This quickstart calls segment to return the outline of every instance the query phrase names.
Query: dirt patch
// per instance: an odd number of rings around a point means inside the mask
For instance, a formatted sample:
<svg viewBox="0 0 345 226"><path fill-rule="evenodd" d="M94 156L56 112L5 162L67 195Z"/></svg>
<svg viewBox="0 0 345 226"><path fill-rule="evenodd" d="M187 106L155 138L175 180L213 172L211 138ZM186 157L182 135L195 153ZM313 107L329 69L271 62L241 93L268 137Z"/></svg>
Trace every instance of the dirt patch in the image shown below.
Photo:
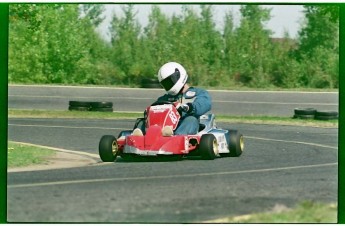
<svg viewBox="0 0 345 226"><path fill-rule="evenodd" d="M100 160L84 155L68 153L66 152L57 151L56 154L51 157L47 158L48 162L44 164L40 164L23 167L18 167L10 168L9 167L8 172L17 172L30 171L45 170L58 169L65 168L80 167L92 165L97 164Z"/></svg>

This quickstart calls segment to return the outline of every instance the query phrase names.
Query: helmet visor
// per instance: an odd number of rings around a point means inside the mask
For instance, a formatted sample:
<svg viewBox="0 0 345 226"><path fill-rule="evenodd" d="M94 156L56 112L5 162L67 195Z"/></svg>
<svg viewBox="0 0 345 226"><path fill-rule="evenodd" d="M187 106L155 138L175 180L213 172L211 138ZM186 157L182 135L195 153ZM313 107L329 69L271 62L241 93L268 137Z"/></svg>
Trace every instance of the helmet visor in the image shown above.
<svg viewBox="0 0 345 226"><path fill-rule="evenodd" d="M180 71L177 69L175 69L175 72L161 81L160 83L165 90L168 91L177 83L180 77Z"/></svg>

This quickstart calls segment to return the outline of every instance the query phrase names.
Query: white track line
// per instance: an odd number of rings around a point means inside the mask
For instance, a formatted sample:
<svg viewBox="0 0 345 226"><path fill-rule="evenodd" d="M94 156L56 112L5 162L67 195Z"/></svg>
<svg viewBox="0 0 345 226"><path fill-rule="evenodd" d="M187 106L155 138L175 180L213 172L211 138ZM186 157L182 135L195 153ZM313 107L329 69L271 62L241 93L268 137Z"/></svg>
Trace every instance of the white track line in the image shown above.
<svg viewBox="0 0 345 226"><path fill-rule="evenodd" d="M224 103L230 103L247 104L265 104L282 105L307 105L316 106L314 105L323 106L338 106L338 103L307 103L289 102L260 102L242 101L221 101L216 100L211 102Z"/></svg>
<svg viewBox="0 0 345 226"><path fill-rule="evenodd" d="M214 100L211 102L218 103L228 103L249 104L266 104L287 105L310 105L315 106L313 105L324 106L338 106L338 103L308 103L288 102L266 102L246 101L230 101ZM92 97L78 96L72 98L77 99L111 99L132 100L152 100L152 98L134 97L108 97L110 96L104 97L100 96L96 97ZM9 95L9 97L14 97L35 98L55 98L62 99L71 98L68 96L47 96L27 95Z"/></svg>
<svg viewBox="0 0 345 226"><path fill-rule="evenodd" d="M149 90L146 88L126 88L116 87L96 86L74 86L48 85L22 85L18 84L16 85L9 85L9 87L29 87L50 88L62 88L83 89L104 89L117 90L115 89L122 90ZM208 89L208 91L213 92L218 92L239 93L298 93L319 94L339 94L339 92L329 91L331 92L317 91L267 91L261 90L263 91L253 90L218 90ZM148 89L151 90L158 90L163 91L163 89L159 88L155 88L157 89Z"/></svg>
<svg viewBox="0 0 345 226"><path fill-rule="evenodd" d="M8 185L8 188L22 188L35 187L46 186L67 185L87 183L112 182L117 181L122 181L145 180L164 179L177 178L202 177L206 176L227 175L252 173L272 172L286 170L291 170L311 168L316 168L333 166L337 166L339 163L326 163L324 164L307 165L299 166L284 167L276 168L271 168L252 170L235 171L229 172L216 172L210 173L188 174L176 175L160 176L138 177L113 178L101 179L94 179L80 180L66 181L50 182L40 183L28 184L12 185Z"/></svg>
<svg viewBox="0 0 345 226"><path fill-rule="evenodd" d="M46 88L62 88L81 89L102 89L119 90L147 90L147 88L127 88L115 87L97 86L72 86L68 85L64 86L58 85L21 85L17 84L19 85L9 85L9 87L26 87L31 88L29 87ZM152 90L159 90L163 91L163 89L156 88L158 89L149 89Z"/></svg>
<svg viewBox="0 0 345 226"><path fill-rule="evenodd" d="M26 127L34 127L53 128L58 128L77 129L92 129L111 130L127 130L130 128L118 128L94 127L87 127L67 126L56 126L42 125L18 124L8 124L9 126ZM314 143L305 142L297 141L291 141L276 139L265 138L249 136L244 136L244 138L254 139L259 140L271 141L278 142L289 143L300 144L304 145L315 146L324 148L328 148L338 150L338 147Z"/></svg>
<svg viewBox="0 0 345 226"><path fill-rule="evenodd" d="M290 143L306 145L315 146L324 148L328 148L338 150L338 147L331 146L314 143L312 143L297 141L290 141L275 139L264 138L248 136L244 136L245 140L246 138L260 140L270 141L279 142Z"/></svg>
<svg viewBox="0 0 345 226"><path fill-rule="evenodd" d="M231 172L222 172L194 174L184 175L186 174L180 175L161 176L141 177L118 178L102 179L80 180L69 181L65 181L42 183L29 184L13 185L9 185L8 188L12 188L35 187L40 186L63 185L83 183L90 183L118 181L138 180L155 179L161 179L176 178L187 177L204 176L225 175L238 174L249 173L272 172L274 171L289 170L297 169L312 168L332 166L338 165L338 163L324 163L326 164L305 165L301 166L283 167L262 169L252 170L247 170ZM337 147L313 143L304 142L296 141L290 141L275 139L264 138L248 136L245 136L245 138L260 140L279 142L307 145L333 149L337 150ZM55 148L39 145L27 144L29 143L22 143L24 144L38 147L47 148L58 151L66 152L68 153L86 155L95 158L99 158L99 156L95 154L83 152L67 150L65 149ZM14 125L17 126L40 126L38 125ZM58 128L70 128L70 127L58 126ZM91 128L89 127L71 127L73 128ZM108 128L103 128L99 127L99 129L110 129ZM56 125L51 127L57 127ZM48 125L44 127L49 127Z"/></svg>
<svg viewBox="0 0 345 226"><path fill-rule="evenodd" d="M28 95L9 95L9 97L16 97L33 98L60 98L65 99L69 98L78 99L120 99L139 100L148 99L146 100L151 100L154 98L150 98L132 97L113 97L105 96L107 97L99 96L93 96L89 97L81 96L72 96L74 97L66 96L46 96Z"/></svg>
<svg viewBox="0 0 345 226"><path fill-rule="evenodd" d="M114 128L98 127L86 127L68 126L58 126L44 125L40 125L20 124L8 124L9 126L24 127L34 127L51 128L58 128L75 129L94 129L111 130L128 130L128 128L120 128L112 127Z"/></svg>

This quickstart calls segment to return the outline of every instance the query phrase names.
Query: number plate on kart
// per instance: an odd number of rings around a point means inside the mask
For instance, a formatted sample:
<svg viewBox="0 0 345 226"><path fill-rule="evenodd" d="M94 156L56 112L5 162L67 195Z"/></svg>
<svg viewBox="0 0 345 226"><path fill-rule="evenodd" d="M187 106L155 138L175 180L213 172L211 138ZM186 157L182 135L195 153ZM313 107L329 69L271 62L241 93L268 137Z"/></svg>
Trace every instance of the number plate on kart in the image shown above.
<svg viewBox="0 0 345 226"><path fill-rule="evenodd" d="M165 110L170 110L172 109L172 105L158 105L156 106L151 106L150 109L151 110L155 113L162 112L167 111Z"/></svg>

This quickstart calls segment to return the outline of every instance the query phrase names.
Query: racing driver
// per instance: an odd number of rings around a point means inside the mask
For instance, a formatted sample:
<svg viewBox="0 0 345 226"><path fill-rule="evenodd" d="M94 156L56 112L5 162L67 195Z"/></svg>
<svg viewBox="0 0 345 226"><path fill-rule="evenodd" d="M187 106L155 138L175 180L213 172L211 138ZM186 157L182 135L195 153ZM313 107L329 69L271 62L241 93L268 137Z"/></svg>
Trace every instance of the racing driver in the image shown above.
<svg viewBox="0 0 345 226"><path fill-rule="evenodd" d="M199 130L199 120L200 116L211 110L212 105L211 100L209 93L205 90L200 88L196 88L188 85L187 81L188 75L185 69L181 64L174 62L168 62L161 67L158 72L158 80L162 87L166 90L167 94L159 97L157 101L180 102L178 109L181 116L178 126L175 131L172 131L172 128L168 126L163 128L162 132L163 136L168 136L182 134L192 135L193 134L197 134Z"/></svg>

